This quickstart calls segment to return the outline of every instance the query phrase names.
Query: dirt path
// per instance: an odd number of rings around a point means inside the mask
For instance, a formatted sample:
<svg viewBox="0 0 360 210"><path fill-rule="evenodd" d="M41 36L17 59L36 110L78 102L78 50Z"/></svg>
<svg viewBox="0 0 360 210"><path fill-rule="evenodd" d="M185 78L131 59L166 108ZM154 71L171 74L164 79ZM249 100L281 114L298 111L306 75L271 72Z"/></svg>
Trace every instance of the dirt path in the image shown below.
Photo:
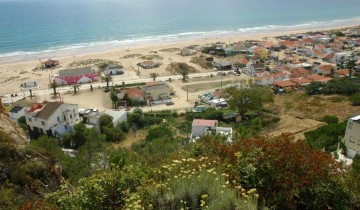
<svg viewBox="0 0 360 210"><path fill-rule="evenodd" d="M280 117L280 122L273 128L269 130L265 131L263 131L261 135L264 136L273 137L281 135L283 133L289 133L293 134L296 140L305 139L304 134L304 133L308 131L313 130L325 124L326 123L310 119L304 119L298 118L294 116L285 114Z"/></svg>

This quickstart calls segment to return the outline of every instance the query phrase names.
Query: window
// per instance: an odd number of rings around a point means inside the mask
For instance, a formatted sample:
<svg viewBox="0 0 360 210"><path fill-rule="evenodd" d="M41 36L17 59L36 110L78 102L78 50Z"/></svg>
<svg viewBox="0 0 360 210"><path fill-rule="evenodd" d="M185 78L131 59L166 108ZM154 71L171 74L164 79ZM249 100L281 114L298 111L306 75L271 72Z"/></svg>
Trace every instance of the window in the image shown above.
<svg viewBox="0 0 360 210"><path fill-rule="evenodd" d="M64 121L66 121L66 116L64 114L63 119L64 117Z"/></svg>
<svg viewBox="0 0 360 210"><path fill-rule="evenodd" d="M72 114L70 114L70 119L72 119Z"/></svg>
<svg viewBox="0 0 360 210"><path fill-rule="evenodd" d="M31 122L32 122L32 120L29 116L28 121Z"/></svg>
<svg viewBox="0 0 360 210"><path fill-rule="evenodd" d="M355 137L350 136L349 140L351 143L355 143L356 139Z"/></svg>
<svg viewBox="0 0 360 210"><path fill-rule="evenodd" d="M65 130L67 130L67 125L65 125Z"/></svg>
<svg viewBox="0 0 360 210"><path fill-rule="evenodd" d="M41 121L41 123L44 127L45 125L45 121Z"/></svg>
<svg viewBox="0 0 360 210"><path fill-rule="evenodd" d="M57 120L60 124L60 117L58 115Z"/></svg>

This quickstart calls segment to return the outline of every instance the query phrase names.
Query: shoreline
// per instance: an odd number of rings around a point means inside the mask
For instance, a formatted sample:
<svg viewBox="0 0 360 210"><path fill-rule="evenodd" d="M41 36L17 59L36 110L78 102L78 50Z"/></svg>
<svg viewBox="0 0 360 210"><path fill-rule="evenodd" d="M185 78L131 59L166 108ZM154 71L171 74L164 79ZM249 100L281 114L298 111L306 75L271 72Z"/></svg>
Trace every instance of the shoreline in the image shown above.
<svg viewBox="0 0 360 210"><path fill-rule="evenodd" d="M312 31L319 31L338 30L360 25L360 19L359 23L351 25L344 25L336 27L321 27L315 29L307 28L300 30L279 31L266 33L242 34L224 34L195 39L171 41L167 40L160 42L151 42L143 44L138 43L130 47L126 46L121 48L117 48L109 50L103 50L81 54L70 55L59 57L43 57L43 61L51 58L60 61L60 67L51 70L47 69L43 70L34 70L39 64L39 59L34 59L27 61L14 61L6 63L0 62L0 72L2 76L0 79L0 94L7 94L17 92L21 92L20 88L20 84L27 81L37 81L41 89L47 89L50 80L59 70L68 69L68 65L75 61L91 59L105 59L119 62L124 68L125 75L113 79L116 81L123 81L149 78L152 73L156 73L160 76L168 76L172 74L165 69L171 62L183 62L193 66L199 73L203 73L211 71L211 69L205 69L190 62L192 56L182 56L176 53L170 53L160 49L177 48L181 49L186 46L193 45L204 45L208 43L222 42L229 43L248 40L264 40L265 37L272 41L277 36L287 35ZM150 55L152 51L157 51L159 56L162 57L159 61L163 63L160 67L152 69L140 69L141 74L137 74L137 63L143 60L138 57L122 58L126 55L133 54Z"/></svg>
<svg viewBox="0 0 360 210"><path fill-rule="evenodd" d="M83 56L95 54L107 53L115 51L130 49L135 49L154 46L161 46L180 44L199 42L206 42L206 40L227 40L226 43L232 41L248 39L252 39L252 37L272 37L282 35L287 35L295 33L314 31L321 31L338 29L352 27L360 25L360 17L343 20L335 20L327 22L318 22L314 21L296 25L269 25L257 27L251 27L239 29L236 31L221 31L199 32L192 32L176 34L153 36L145 37L132 40L131 39L123 40L116 40L105 42L101 42L77 44L49 49L37 52L13 52L0 54L0 65L12 64L42 60L45 60L49 58L58 59L64 59L76 56Z"/></svg>

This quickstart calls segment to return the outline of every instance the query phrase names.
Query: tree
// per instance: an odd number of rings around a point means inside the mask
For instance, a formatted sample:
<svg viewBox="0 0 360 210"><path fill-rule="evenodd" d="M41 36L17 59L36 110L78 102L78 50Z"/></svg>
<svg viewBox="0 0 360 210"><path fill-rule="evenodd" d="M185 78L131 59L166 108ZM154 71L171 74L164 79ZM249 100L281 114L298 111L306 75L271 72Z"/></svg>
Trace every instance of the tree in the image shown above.
<svg viewBox="0 0 360 210"><path fill-rule="evenodd" d="M150 77L154 79L153 80L154 82L159 75L158 73L150 73Z"/></svg>
<svg viewBox="0 0 360 210"><path fill-rule="evenodd" d="M118 142L123 140L124 138L125 140L125 135L121 130L120 128L116 127L105 127L107 126L103 127L103 131L106 137L106 141L111 142Z"/></svg>
<svg viewBox="0 0 360 210"><path fill-rule="evenodd" d="M186 79L187 74L188 75L190 71L189 66L185 63L179 63L180 73L183 77L183 81L187 80Z"/></svg>
<svg viewBox="0 0 360 210"><path fill-rule="evenodd" d="M349 99L353 106L360 106L360 93L356 93L358 94L355 94L349 97Z"/></svg>
<svg viewBox="0 0 360 210"><path fill-rule="evenodd" d="M146 138L146 141L151 141L155 139L164 138L172 139L173 134L171 130L168 128L163 126L159 126L159 127L154 128L150 130L149 130L148 134Z"/></svg>
<svg viewBox="0 0 360 210"><path fill-rule="evenodd" d="M54 93L54 97L58 96L57 95L57 90L56 92L57 85L55 81L55 80L51 83L50 84L51 89L52 88Z"/></svg>
<svg viewBox="0 0 360 210"><path fill-rule="evenodd" d="M99 118L99 122L101 133L104 133L104 129L105 127L112 128L114 126L112 121L113 119L113 117L109 115L105 114L104 114Z"/></svg>
<svg viewBox="0 0 360 210"><path fill-rule="evenodd" d="M109 82L112 81L112 77L110 75L106 75L105 77L106 87L107 92L109 89Z"/></svg>
<svg viewBox="0 0 360 210"><path fill-rule="evenodd" d="M240 140L237 146L240 150L237 154L238 160L238 171L239 175L248 188L256 188L260 195L259 200L260 204L264 201L266 206L272 209L347 209L349 205L349 195L345 190L344 185L339 181L340 167L330 155L318 150L313 150L303 141L294 141L286 135L272 139L250 139Z"/></svg>
<svg viewBox="0 0 360 210"><path fill-rule="evenodd" d="M115 89L112 89L111 93L110 94L110 98L113 104L113 108L116 108L116 104L119 99L116 93Z"/></svg>
<svg viewBox="0 0 360 210"><path fill-rule="evenodd" d="M356 64L356 62L353 58L352 60L348 60L343 64L345 64L345 68L349 70L349 78L352 78L352 73L355 68Z"/></svg>
<svg viewBox="0 0 360 210"><path fill-rule="evenodd" d="M264 103L271 102L273 101L273 95L271 89L268 87L264 87L255 85L252 81L247 81L243 80L239 82L239 87L232 86L225 89L226 97L228 101L229 106L232 108L238 109L240 116L244 117L247 112L251 110L257 111L262 107Z"/></svg>

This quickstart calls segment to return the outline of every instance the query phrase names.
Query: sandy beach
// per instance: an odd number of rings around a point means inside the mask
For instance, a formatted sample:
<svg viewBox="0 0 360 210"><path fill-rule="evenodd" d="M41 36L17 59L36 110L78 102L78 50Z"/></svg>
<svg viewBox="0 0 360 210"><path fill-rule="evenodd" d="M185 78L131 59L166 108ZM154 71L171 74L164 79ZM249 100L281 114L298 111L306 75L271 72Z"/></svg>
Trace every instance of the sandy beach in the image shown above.
<svg viewBox="0 0 360 210"><path fill-rule="evenodd" d="M90 59L105 59L118 62L124 67L125 75L114 77L114 81L122 81L146 78L149 78L151 73L156 73L160 76L166 76L172 74L165 69L172 62L184 62L196 68L198 72L214 71L211 69L205 69L196 64L190 63L191 56L181 56L178 51L169 52L169 51L163 49L176 48L181 49L190 45L204 45L210 43L220 42L229 43L248 40L275 40L275 36L287 35L306 32L315 30L297 30L295 31L291 31L272 33L265 33L253 35L241 35L214 37L175 42L173 43L147 43L146 45L140 46L135 45L130 47L103 52L99 52L88 54L84 54L65 57L52 57L51 59L60 60L60 66L54 69L35 70L40 64L39 60L28 61L24 62L15 62L10 60L2 59L0 63L0 71L1 75L0 82L0 95L21 92L20 88L20 84L29 81L33 80L37 81L40 86L40 89L48 89L49 82L59 70L68 69L68 66L71 62ZM138 57L141 55L157 55L158 58L153 60L162 63L160 67L152 69L139 69L137 63L144 61ZM330 30L335 28L319 28L318 31ZM42 58L43 62L44 61L50 58ZM137 70L139 70L141 74L136 74ZM138 56L128 56L131 55L137 55Z"/></svg>

